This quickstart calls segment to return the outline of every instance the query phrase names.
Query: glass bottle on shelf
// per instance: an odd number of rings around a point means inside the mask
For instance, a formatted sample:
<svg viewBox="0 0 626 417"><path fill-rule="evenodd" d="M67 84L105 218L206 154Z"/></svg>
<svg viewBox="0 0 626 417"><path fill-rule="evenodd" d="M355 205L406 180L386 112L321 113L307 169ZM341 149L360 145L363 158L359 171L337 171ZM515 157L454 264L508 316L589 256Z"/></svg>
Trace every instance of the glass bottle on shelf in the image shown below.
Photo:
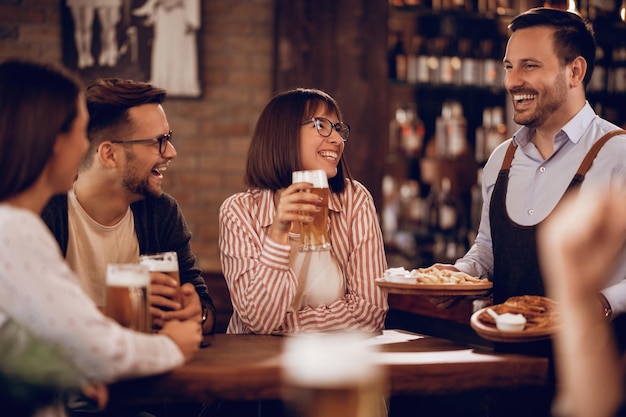
<svg viewBox="0 0 626 417"><path fill-rule="evenodd" d="M476 58L473 54L472 44L472 40L468 38L463 38L459 40L458 45L459 55L461 63L461 73L460 77L462 85L466 85L473 86L478 84L478 63Z"/></svg>
<svg viewBox="0 0 626 417"><path fill-rule="evenodd" d="M442 39L438 37L432 40L431 40L430 44L428 62L427 61L429 72L429 83L437 86L440 82L440 59L442 51Z"/></svg>
<svg viewBox="0 0 626 417"><path fill-rule="evenodd" d="M448 145L447 143L448 157L455 159L460 157L466 153L468 149L467 134L467 122L463 114L463 109L461 103L457 101L452 101L452 117L447 127Z"/></svg>
<svg viewBox="0 0 626 417"><path fill-rule="evenodd" d="M589 83L588 90L591 92L603 92L606 88L606 68L604 48L598 44L596 47L596 54L595 56L596 62L592 76Z"/></svg>
<svg viewBox="0 0 626 417"><path fill-rule="evenodd" d="M499 72L499 66L502 66L501 62L502 57L496 58L497 51L494 51L498 48L494 48L494 41L490 39L483 39L481 42L481 47L483 60L482 75L482 80L481 85L487 87L492 87L499 86L499 80L498 76Z"/></svg>
<svg viewBox="0 0 626 417"><path fill-rule="evenodd" d="M418 68L417 68L419 52L420 42L420 37L416 35L411 37L410 47L409 52L407 58L407 70L406 79L407 83L412 84L417 83L418 79Z"/></svg>
<svg viewBox="0 0 626 417"><path fill-rule="evenodd" d="M470 218L470 224L468 232L468 240L470 245L474 243L480 223L482 212L482 180L483 168L479 168L477 171L477 178L476 183L472 186L470 191L471 195Z"/></svg>
<svg viewBox="0 0 626 417"><path fill-rule="evenodd" d="M416 82L421 83L426 83L430 82L429 62L428 43L426 37L419 37L419 48L417 53L416 64Z"/></svg>
<svg viewBox="0 0 626 417"><path fill-rule="evenodd" d="M467 121L463 115L463 111L461 103L455 100L447 100L443 103L441 116L437 117L435 122L436 126L435 138L436 144L436 155L441 158L446 158L455 159L464 155L468 150L468 145L466 133L467 125Z"/></svg>
<svg viewBox="0 0 626 417"><path fill-rule="evenodd" d="M488 131L492 125L492 109L487 107L483 109L482 120L482 124L476 128L475 137L475 160L480 164L484 163L487 159L489 155L487 148L487 139Z"/></svg>
<svg viewBox="0 0 626 417"><path fill-rule="evenodd" d="M452 110L450 101L444 101L442 108L441 115L436 118L435 125L435 153L437 157L442 158L446 158L448 155L448 134L447 136L448 129L447 127L452 116Z"/></svg>
<svg viewBox="0 0 626 417"><path fill-rule="evenodd" d="M390 38L390 44L391 46L389 51L388 64L389 78L392 79L402 81L406 81L407 59L403 36L402 32L395 32Z"/></svg>
<svg viewBox="0 0 626 417"><path fill-rule="evenodd" d="M398 188L396 179L391 175L385 175L382 181L383 203L383 208L381 218L383 237L386 244L392 243L399 226L400 206L400 194Z"/></svg>
<svg viewBox="0 0 626 417"><path fill-rule="evenodd" d="M441 186L438 198L437 211L438 209L437 220L438 222L437 229L443 232L448 232L454 229L458 226L459 213L457 209L457 200L451 195L451 180L447 177L443 177L441 180Z"/></svg>
<svg viewBox="0 0 626 417"><path fill-rule="evenodd" d="M626 45L619 45L614 47L612 54L612 67L610 70L610 82L607 90L612 93L617 93L617 94L626 92Z"/></svg>
<svg viewBox="0 0 626 417"><path fill-rule="evenodd" d="M504 111L502 107L496 106L491 109L491 125L487 132L486 141L486 154L487 158L507 137L507 129L504 123Z"/></svg>
<svg viewBox="0 0 626 417"><path fill-rule="evenodd" d="M424 141L425 127L417 112L416 103L407 103L405 106L405 120L401 123L400 138L400 146L406 156L420 157L422 152Z"/></svg>
<svg viewBox="0 0 626 417"><path fill-rule="evenodd" d="M454 70L452 64L453 53L452 48L449 47L450 40L445 38L440 38L441 48L440 46L441 54L439 61L439 84L452 84L454 76Z"/></svg>
<svg viewBox="0 0 626 417"><path fill-rule="evenodd" d="M461 85L461 60L457 46L451 39L443 38L441 45L442 55L440 58L440 66L439 64L440 74L439 79L441 84L448 84Z"/></svg>
<svg viewBox="0 0 626 417"><path fill-rule="evenodd" d="M401 224L404 229L419 229L424 225L425 203L422 197L420 184L417 180L409 179L402 184L400 191L402 209L401 214L402 219Z"/></svg>

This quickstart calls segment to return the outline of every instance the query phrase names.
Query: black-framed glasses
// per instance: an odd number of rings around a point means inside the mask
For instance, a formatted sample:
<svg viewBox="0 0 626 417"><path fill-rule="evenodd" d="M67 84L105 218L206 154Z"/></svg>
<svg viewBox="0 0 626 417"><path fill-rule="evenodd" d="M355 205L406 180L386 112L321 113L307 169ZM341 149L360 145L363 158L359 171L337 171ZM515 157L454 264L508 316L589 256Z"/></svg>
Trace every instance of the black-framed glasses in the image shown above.
<svg viewBox="0 0 626 417"><path fill-rule="evenodd" d="M126 140L110 140L109 142L113 143L124 144L149 143L159 143L159 152L162 156L164 154L167 148L167 144L171 143L173 131L172 133L171 129L168 133L155 138L148 139Z"/></svg>
<svg viewBox="0 0 626 417"><path fill-rule="evenodd" d="M329 137L333 131L337 131L345 143L348 139L350 134L350 126L347 124L342 122L332 123L329 119L321 117L313 117L313 118L303 121L302 124L313 122L316 129L319 134L324 137Z"/></svg>

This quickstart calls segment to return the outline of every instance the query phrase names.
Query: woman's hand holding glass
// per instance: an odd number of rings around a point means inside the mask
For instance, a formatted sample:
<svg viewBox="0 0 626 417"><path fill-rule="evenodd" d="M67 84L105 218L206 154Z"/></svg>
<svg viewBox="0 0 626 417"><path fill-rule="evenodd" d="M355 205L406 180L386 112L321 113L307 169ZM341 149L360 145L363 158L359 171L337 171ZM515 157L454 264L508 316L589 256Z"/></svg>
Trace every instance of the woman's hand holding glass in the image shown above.
<svg viewBox="0 0 626 417"><path fill-rule="evenodd" d="M274 240L285 245L288 241L288 233L298 226L298 222L313 222L313 217L306 214L320 211L319 202L322 200L317 194L300 192L311 188L313 184L306 182L299 182L293 184L286 188L281 190L276 193L276 209L274 221L269 230L269 236Z"/></svg>

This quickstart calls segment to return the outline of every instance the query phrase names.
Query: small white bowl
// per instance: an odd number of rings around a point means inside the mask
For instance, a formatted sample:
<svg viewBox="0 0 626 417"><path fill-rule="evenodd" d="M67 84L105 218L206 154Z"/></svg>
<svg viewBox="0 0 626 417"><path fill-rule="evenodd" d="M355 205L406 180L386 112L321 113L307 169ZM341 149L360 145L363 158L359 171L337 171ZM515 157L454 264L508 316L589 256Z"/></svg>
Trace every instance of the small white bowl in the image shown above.
<svg viewBox="0 0 626 417"><path fill-rule="evenodd" d="M384 272L384 280L391 282L397 282L404 283L411 282L415 281L415 277L410 276L411 272L401 267L399 268L390 268Z"/></svg>
<svg viewBox="0 0 626 417"><path fill-rule="evenodd" d="M521 331L524 329L526 322L526 318L521 314L516 314L506 313L498 316L496 320L496 327L501 331L512 332Z"/></svg>

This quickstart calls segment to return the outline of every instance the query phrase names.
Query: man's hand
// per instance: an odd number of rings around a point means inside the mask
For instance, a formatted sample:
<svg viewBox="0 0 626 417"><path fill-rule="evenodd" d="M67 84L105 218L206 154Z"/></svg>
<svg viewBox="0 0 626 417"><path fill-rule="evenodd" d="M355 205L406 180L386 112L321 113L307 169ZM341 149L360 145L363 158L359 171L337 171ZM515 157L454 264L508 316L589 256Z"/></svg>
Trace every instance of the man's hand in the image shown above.
<svg viewBox="0 0 626 417"><path fill-rule="evenodd" d="M184 283L176 293L180 300L178 304L179 308L172 310L161 310L157 308L155 309L159 315L158 317L153 314L153 323L157 328L161 328L165 322L176 319L176 320L185 321L189 320L202 323L202 306L198 295L194 286L189 283Z"/></svg>
<svg viewBox="0 0 626 417"><path fill-rule="evenodd" d="M164 321L163 314L168 311L174 311L182 308L181 299L181 290L177 281L169 275L159 272L150 272L151 277L150 298L150 311L153 321L153 327L160 330Z"/></svg>
<svg viewBox="0 0 626 417"><path fill-rule="evenodd" d="M464 297L452 296L440 296L434 297L430 296L432 297L428 297L428 301L439 309L443 310L451 308L457 305ZM456 272L460 272L454 265L437 263L432 266L440 270L448 270Z"/></svg>

